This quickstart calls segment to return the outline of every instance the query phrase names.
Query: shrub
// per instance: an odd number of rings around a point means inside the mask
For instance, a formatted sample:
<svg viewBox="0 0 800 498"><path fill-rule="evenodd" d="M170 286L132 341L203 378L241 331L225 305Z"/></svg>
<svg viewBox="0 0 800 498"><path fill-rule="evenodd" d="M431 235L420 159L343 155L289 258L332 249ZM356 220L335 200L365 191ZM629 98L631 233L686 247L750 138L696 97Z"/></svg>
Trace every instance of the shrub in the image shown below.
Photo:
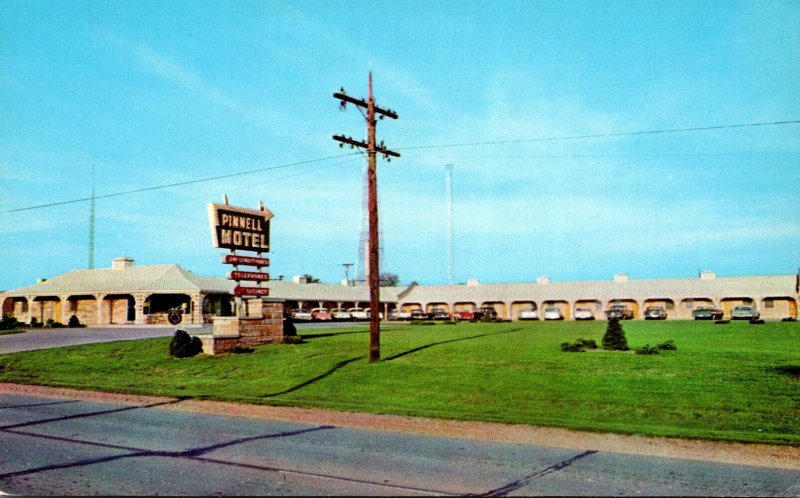
<svg viewBox="0 0 800 498"><path fill-rule="evenodd" d="M410 325L415 326L428 326L435 325L435 321L425 320L420 320L418 321L414 321L410 322Z"/></svg>
<svg viewBox="0 0 800 498"><path fill-rule="evenodd" d="M295 325L291 316L286 316L283 321L283 335L286 337L297 337L297 330Z"/></svg>
<svg viewBox="0 0 800 498"><path fill-rule="evenodd" d="M604 336L602 340L603 349L610 350L625 351L629 350L627 342L622 326L617 318L612 318L608 320L608 325Z"/></svg>
<svg viewBox="0 0 800 498"><path fill-rule="evenodd" d="M635 349L635 354L640 355L652 355L659 354L659 349L656 345L656 347L650 347L649 344L645 344L647 345Z"/></svg>
<svg viewBox="0 0 800 498"><path fill-rule="evenodd" d="M765 321L762 319L750 319L749 322L751 324L756 324L761 325L765 324Z"/></svg>
<svg viewBox="0 0 800 498"><path fill-rule="evenodd" d="M657 345L656 348L659 350L677 350L677 348L674 344L674 342L671 338L670 340L664 342Z"/></svg>
<svg viewBox="0 0 800 498"><path fill-rule="evenodd" d="M597 349L597 345L595 340L579 338L574 343L564 342L560 346L562 351L567 352L582 352L588 349Z"/></svg>
<svg viewBox="0 0 800 498"><path fill-rule="evenodd" d="M77 316L73 314L70 318L68 322L68 327L73 328L83 327L84 325L82 324Z"/></svg>
<svg viewBox="0 0 800 498"><path fill-rule="evenodd" d="M45 327L50 328L63 328L64 326L62 323L58 322L51 318L46 321L45 326Z"/></svg>
<svg viewBox="0 0 800 498"><path fill-rule="evenodd" d="M0 330L11 330L21 325L18 321L14 316L8 315L10 316L4 316L0 322Z"/></svg>
<svg viewBox="0 0 800 498"><path fill-rule="evenodd" d="M730 320L725 320L719 319L721 320L717 320L713 323L718 324L729 324L730 322Z"/></svg>
<svg viewBox="0 0 800 498"><path fill-rule="evenodd" d="M35 328L40 328L44 325L35 317L32 317L30 323L30 327Z"/></svg>
<svg viewBox="0 0 800 498"><path fill-rule="evenodd" d="M796 322L797 320L796 318L792 317L787 317L782 319L783 322Z"/></svg>
<svg viewBox="0 0 800 498"><path fill-rule="evenodd" d="M198 354L202 351L202 343L198 337L190 337L188 333L183 330L176 330L174 335L169 344L169 354L174 357L182 358L194 356Z"/></svg>

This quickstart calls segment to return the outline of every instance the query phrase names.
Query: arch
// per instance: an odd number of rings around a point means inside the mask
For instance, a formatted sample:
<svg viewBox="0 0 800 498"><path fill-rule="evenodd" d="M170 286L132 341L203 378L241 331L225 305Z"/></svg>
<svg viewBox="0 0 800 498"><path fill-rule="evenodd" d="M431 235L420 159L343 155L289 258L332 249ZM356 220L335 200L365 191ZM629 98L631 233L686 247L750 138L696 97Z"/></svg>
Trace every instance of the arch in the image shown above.
<svg viewBox="0 0 800 498"><path fill-rule="evenodd" d="M400 308L402 311L409 312L416 310L423 310L423 307L421 303L415 302L406 302L408 303L403 303Z"/></svg>
<svg viewBox="0 0 800 498"><path fill-rule="evenodd" d="M442 302L431 302L426 305L426 307L425 311L429 313L430 313L435 309L443 309L450 313L450 306L448 303Z"/></svg>
<svg viewBox="0 0 800 498"><path fill-rule="evenodd" d="M497 313L497 317L501 319L509 319L508 312L506 303L501 301L486 301L481 304L481 307L493 307Z"/></svg>
<svg viewBox="0 0 800 498"><path fill-rule="evenodd" d="M754 303L752 298L746 297L732 297L728 298L724 298L720 300L720 307L723 312L723 318L730 318L733 308L737 306L744 305L753 305Z"/></svg>
<svg viewBox="0 0 800 498"><path fill-rule="evenodd" d="M235 305L233 296L229 294L210 294L203 297L202 306L202 311L203 323L212 323L214 316L226 317L235 316Z"/></svg>
<svg viewBox="0 0 800 498"><path fill-rule="evenodd" d="M685 298L681 300L680 305L677 311L681 319L682 318L691 319L693 310L701 306L714 306L714 302L709 298L701 297L699 298Z"/></svg>
<svg viewBox="0 0 800 498"><path fill-rule="evenodd" d="M649 298L644 301L642 305L643 309L652 306L661 306L666 312L667 319L671 318L675 311L675 303L673 299L665 298Z"/></svg>
<svg viewBox="0 0 800 498"><path fill-rule="evenodd" d="M31 319L35 318L40 323L44 324L49 320L56 322L60 322L61 312L61 299L56 296L36 296L33 300L31 308Z"/></svg>
<svg viewBox="0 0 800 498"><path fill-rule="evenodd" d="M123 324L135 322L135 297L129 294L108 294L103 299L103 313L102 322L110 324Z"/></svg>
<svg viewBox="0 0 800 498"><path fill-rule="evenodd" d="M555 306L559 308L562 316L565 321L572 318L571 308L569 302L565 300L547 300L542 303L542 307L543 311L546 307ZM544 315L542 313L541 319L544 319Z"/></svg>
<svg viewBox="0 0 800 498"><path fill-rule="evenodd" d="M158 294L150 294L145 300L144 309L147 324L152 324L169 325L168 316L169 311L173 309L179 309L183 314L182 323L192 324L193 320L192 298L186 294L180 293Z"/></svg>
<svg viewBox="0 0 800 498"><path fill-rule="evenodd" d="M634 299L627 299L611 299L607 304L608 308L612 305L623 305L632 311L634 319L640 317L640 306L638 302Z"/></svg>
<svg viewBox="0 0 800 498"><path fill-rule="evenodd" d="M534 311L538 310L536 303L533 301L521 300L523 301L513 301L510 306L511 320L517 320L519 316L520 312L529 310Z"/></svg>
<svg viewBox="0 0 800 498"><path fill-rule="evenodd" d="M769 319L798 318L798 303L796 299L786 296L778 296L774 297L767 297L762 299L759 308L762 318Z"/></svg>
<svg viewBox="0 0 800 498"><path fill-rule="evenodd" d="M573 311L573 317L574 315L574 311L578 308L587 308L593 312L594 319L600 319L604 318L603 307L603 302L597 299L583 299L575 301Z"/></svg>
<svg viewBox="0 0 800 498"><path fill-rule="evenodd" d="M67 315L71 316L75 315L82 324L87 325L95 325L99 324L97 309L97 299L91 295L76 295L68 297L67 301Z"/></svg>
<svg viewBox="0 0 800 498"><path fill-rule="evenodd" d="M28 320L29 304L28 300L23 297L9 297L4 300L2 311L3 316L13 316L20 321L24 321Z"/></svg>

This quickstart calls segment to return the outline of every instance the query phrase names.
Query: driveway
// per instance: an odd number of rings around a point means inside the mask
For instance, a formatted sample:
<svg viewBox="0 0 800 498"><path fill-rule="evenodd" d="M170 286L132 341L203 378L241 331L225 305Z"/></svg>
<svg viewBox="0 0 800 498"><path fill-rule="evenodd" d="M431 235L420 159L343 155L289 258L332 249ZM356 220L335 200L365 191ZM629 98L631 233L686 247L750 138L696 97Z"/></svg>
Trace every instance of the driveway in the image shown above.
<svg viewBox="0 0 800 498"><path fill-rule="evenodd" d="M185 329L190 335L211 334L211 324L200 326L148 326L144 327L130 326L72 328L51 329L47 328L28 329L23 333L0 335L0 354L31 350L61 347L84 344L172 336L177 329ZM298 331L331 328L368 327L368 323L360 322L313 322L309 323L295 322Z"/></svg>

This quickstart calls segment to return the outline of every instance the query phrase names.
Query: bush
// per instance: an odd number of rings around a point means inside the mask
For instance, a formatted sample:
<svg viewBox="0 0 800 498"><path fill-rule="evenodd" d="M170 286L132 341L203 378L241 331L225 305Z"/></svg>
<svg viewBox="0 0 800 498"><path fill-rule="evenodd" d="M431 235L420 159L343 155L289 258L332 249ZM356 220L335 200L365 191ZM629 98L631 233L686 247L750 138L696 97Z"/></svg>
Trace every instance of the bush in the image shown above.
<svg viewBox="0 0 800 498"><path fill-rule="evenodd" d="M761 325L765 324L765 321L762 319L750 319L749 322L751 324L756 324Z"/></svg>
<svg viewBox="0 0 800 498"><path fill-rule="evenodd" d="M648 343L647 345L635 349L635 354L640 355L652 355L659 354L659 348L657 347L650 347Z"/></svg>
<svg viewBox="0 0 800 498"><path fill-rule="evenodd" d="M11 330L17 328L21 323L13 316L4 316L0 322L0 330Z"/></svg>
<svg viewBox="0 0 800 498"><path fill-rule="evenodd" d="M669 340L664 342L657 345L656 348L659 350L677 350L677 348L674 344L673 340L671 339Z"/></svg>
<svg viewBox="0 0 800 498"><path fill-rule="evenodd" d="M421 320L419 321L414 321L410 322L410 325L415 326L429 326L437 324L433 321L427 320Z"/></svg>
<svg viewBox="0 0 800 498"><path fill-rule="evenodd" d="M782 318L783 323L784 322L796 322L797 320L796 318L792 317Z"/></svg>
<svg viewBox="0 0 800 498"><path fill-rule="evenodd" d="M174 335L169 344L169 354L174 357L182 358L194 356L198 354L202 351L202 343L198 337L190 337L188 333L183 330L176 330Z"/></svg>
<svg viewBox="0 0 800 498"><path fill-rule="evenodd" d="M73 314L70 318L68 322L68 327L72 328L76 328L83 327L85 326L82 324L77 316Z"/></svg>
<svg viewBox="0 0 800 498"><path fill-rule="evenodd" d="M730 322L730 320L725 320L719 319L721 320L717 320L713 323L718 324L729 324Z"/></svg>
<svg viewBox="0 0 800 498"><path fill-rule="evenodd" d="M36 317L33 317L31 318L30 327L35 328L39 328L43 327L43 324L41 322L40 323Z"/></svg>
<svg viewBox="0 0 800 498"><path fill-rule="evenodd" d="M58 322L51 318L46 321L45 326L47 328L63 328L64 326L62 323Z"/></svg>
<svg viewBox="0 0 800 498"><path fill-rule="evenodd" d="M597 349L597 345L595 340L579 338L574 343L564 342L560 346L562 351L567 352L582 352L588 349Z"/></svg>
<svg viewBox="0 0 800 498"><path fill-rule="evenodd" d="M621 351L628 351L629 349L625 335L622 326L617 318L612 318L608 320L608 326L602 341L603 349Z"/></svg>

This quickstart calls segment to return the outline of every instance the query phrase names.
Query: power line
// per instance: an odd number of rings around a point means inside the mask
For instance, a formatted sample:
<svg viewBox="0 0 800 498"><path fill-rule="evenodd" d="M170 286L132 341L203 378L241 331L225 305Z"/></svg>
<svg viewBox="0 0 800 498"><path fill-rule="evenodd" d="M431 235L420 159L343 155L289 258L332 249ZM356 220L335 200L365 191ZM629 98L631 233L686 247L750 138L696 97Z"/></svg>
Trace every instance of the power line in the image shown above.
<svg viewBox="0 0 800 498"><path fill-rule="evenodd" d="M0 214L25 211L57 206L77 203L91 200L108 198L131 194L157 190L173 187L182 186L223 179L286 168L291 167L345 157L359 154L360 153L352 153L308 160L240 172L180 182L125 191L76 199L26 207L0 211Z"/></svg>
<svg viewBox="0 0 800 498"><path fill-rule="evenodd" d="M476 146L572 140L663 134L687 132L707 131L750 127L800 124L800 120L793 120L721 125L716 126L652 130L564 136L492 141L456 143L452 144L436 144L398 148L398 150L425 150ZM113 193L31 206L0 211L0 214L27 211L88 201L114 197L200 183L292 167L362 154L361 150L351 153L283 164L269 167L210 177Z"/></svg>
<svg viewBox="0 0 800 498"><path fill-rule="evenodd" d="M719 125L715 126L637 131L593 134L568 136L546 137L522 139L505 140L432 145L405 147L398 147L398 150L419 150L424 149L447 148L490 145L503 145L507 144L541 142L551 141L576 140L599 138L606 138L627 136L648 135L716 130L749 127L780 125L795 124L800 123L800 120L790 120L786 121L762 122L738 124Z"/></svg>

